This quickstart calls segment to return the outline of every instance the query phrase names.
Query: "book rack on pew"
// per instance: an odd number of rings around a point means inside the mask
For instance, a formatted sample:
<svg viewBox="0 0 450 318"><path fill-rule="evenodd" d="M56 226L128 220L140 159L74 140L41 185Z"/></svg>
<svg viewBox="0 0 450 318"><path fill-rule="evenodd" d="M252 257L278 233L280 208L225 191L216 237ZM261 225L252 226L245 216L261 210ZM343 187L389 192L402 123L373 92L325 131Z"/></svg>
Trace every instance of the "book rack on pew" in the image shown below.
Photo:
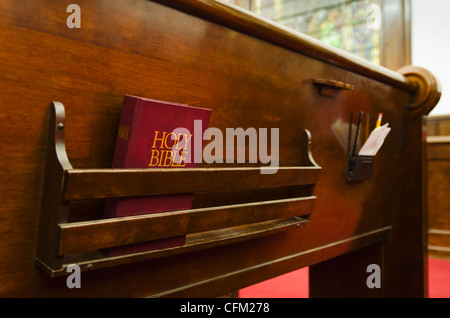
<svg viewBox="0 0 450 318"><path fill-rule="evenodd" d="M298 228L309 222L309 218L315 207L314 185L318 182L321 168L315 162L311 154L311 136L308 130L304 130L301 147L302 157L298 167L279 167L276 174L261 174L261 167L170 169L74 169L70 163L65 148L64 132L65 128L65 115L64 106L59 102L52 102L50 106L50 119L48 137L45 177L36 253L36 265L51 277L66 275L67 265L78 264L82 271L104 268L226 244L270 234L281 231ZM307 190L298 196L274 200L251 202L137 216L94 220L78 222L68 222L69 202L81 200L150 195L223 191L256 191L260 189L270 189L284 186L304 186ZM102 249L171 237L179 235L187 235L186 244L182 246L120 256L109 257L101 253Z"/></svg>

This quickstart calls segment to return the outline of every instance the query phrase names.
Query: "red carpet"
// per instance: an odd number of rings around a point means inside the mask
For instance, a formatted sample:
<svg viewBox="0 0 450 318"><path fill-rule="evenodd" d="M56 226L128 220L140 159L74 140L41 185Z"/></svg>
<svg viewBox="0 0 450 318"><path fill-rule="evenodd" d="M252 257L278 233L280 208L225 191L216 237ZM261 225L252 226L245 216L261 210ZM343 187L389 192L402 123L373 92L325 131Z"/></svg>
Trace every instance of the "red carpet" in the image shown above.
<svg viewBox="0 0 450 318"><path fill-rule="evenodd" d="M450 298L450 260L437 259L433 258L429 258L429 298Z"/></svg>
<svg viewBox="0 0 450 318"><path fill-rule="evenodd" d="M239 293L239 298L305 298L309 297L308 284L308 268L305 268L289 273L277 277L240 290ZM450 298L450 260L446 260L431 258L429 258L429 298Z"/></svg>

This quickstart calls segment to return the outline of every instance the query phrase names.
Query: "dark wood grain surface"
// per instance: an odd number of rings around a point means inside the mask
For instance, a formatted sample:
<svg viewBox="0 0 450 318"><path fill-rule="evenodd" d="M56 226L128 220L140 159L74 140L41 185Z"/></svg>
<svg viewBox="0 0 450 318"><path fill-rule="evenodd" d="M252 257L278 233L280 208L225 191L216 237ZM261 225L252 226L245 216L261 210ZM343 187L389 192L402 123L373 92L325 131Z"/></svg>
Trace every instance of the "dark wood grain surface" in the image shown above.
<svg viewBox="0 0 450 318"><path fill-rule="evenodd" d="M428 242L429 253L435 257L450 257L450 200L448 195L450 188L450 136L446 134L445 128L448 123L448 118L441 117L439 121L437 117L428 123L428 128L439 125L439 129L434 129L439 135L427 137L427 161L428 193L428 233L429 237Z"/></svg>
<svg viewBox="0 0 450 318"><path fill-rule="evenodd" d="M0 190L2 201L0 208L0 296L7 297L106 297L188 296L215 297L293 270L341 256L340 261L349 264L355 255L347 252L361 251L357 269L368 262L379 262L384 274L383 292L373 291L373 295L422 297L426 292L424 250L422 169L424 141L421 116L410 114L408 107L421 83L412 85L407 76L364 63L348 55L312 42L305 42L302 37L270 26L271 33L252 17L234 14L210 1L77 1L82 11L82 29L69 29L66 25L66 3L50 1L18 2L5 0L0 2L0 89L1 93L0 132ZM101 169L110 167L124 93L213 109L209 126L221 129L239 127L280 128L280 166L297 166L302 160L300 145L303 129L309 129L312 137L312 155L322 169L320 179L315 189L316 204L309 225L250 240L82 273L82 289L68 289L64 277L50 279L35 263L36 240L43 188L49 103L60 100L66 107L65 139L68 158L75 169ZM393 129L375 160L371 179L356 183L346 182L347 146L341 145L332 127L340 121L347 125L351 111L355 122L358 111L369 114L373 125L378 112ZM353 275L345 266L337 266L336 271L327 275L319 268L311 276L312 295L339 295L341 286L330 281L342 275ZM238 193L218 193L214 196L199 192L194 199L194 208L248 201ZM91 220L97 218L103 202L96 201L71 205L69 218ZM341 90L332 98L319 95L313 80L318 78L335 80L353 85L353 90ZM349 279L345 295L367 294L366 288ZM272 195L274 200L296 190L279 188ZM186 13L163 4L169 2L190 12ZM263 200L269 194L258 193L251 200ZM325 290L328 283L337 287ZM202 164L209 168L223 166ZM372 248L380 242L382 248Z"/></svg>

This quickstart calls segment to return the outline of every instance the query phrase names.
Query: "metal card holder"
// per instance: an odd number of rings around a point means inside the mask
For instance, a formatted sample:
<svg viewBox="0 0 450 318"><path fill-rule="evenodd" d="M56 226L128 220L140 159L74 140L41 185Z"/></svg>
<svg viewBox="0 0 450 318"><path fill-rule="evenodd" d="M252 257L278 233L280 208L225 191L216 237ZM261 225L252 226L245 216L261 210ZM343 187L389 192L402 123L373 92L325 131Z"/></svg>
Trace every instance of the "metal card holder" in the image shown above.
<svg viewBox="0 0 450 318"><path fill-rule="evenodd" d="M364 113L361 110L359 117L356 133L353 143L353 148L349 149L348 164L346 173L346 177L347 181L362 181L371 178L372 172L375 156L361 155L357 154L356 150L357 146L358 139ZM349 146L350 146L351 139L352 121L352 114L351 112L349 123L349 138L348 136ZM369 125L368 120L366 121L366 128Z"/></svg>
<svg viewBox="0 0 450 318"><path fill-rule="evenodd" d="M346 174L346 179L349 181L360 181L365 180L371 178L372 174L373 165L375 157L373 156L351 155L348 160L348 168Z"/></svg>

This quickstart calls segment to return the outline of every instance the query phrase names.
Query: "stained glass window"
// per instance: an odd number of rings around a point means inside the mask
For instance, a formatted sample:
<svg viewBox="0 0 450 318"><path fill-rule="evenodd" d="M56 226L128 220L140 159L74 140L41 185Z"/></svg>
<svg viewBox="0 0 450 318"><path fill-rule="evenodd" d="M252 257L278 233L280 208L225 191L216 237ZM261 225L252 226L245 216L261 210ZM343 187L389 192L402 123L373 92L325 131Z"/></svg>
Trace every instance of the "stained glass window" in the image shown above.
<svg viewBox="0 0 450 318"><path fill-rule="evenodd" d="M246 0L230 0L229 2L239 5L269 19L313 37L333 46L345 50L380 65L380 37L381 17L380 0Z"/></svg>

